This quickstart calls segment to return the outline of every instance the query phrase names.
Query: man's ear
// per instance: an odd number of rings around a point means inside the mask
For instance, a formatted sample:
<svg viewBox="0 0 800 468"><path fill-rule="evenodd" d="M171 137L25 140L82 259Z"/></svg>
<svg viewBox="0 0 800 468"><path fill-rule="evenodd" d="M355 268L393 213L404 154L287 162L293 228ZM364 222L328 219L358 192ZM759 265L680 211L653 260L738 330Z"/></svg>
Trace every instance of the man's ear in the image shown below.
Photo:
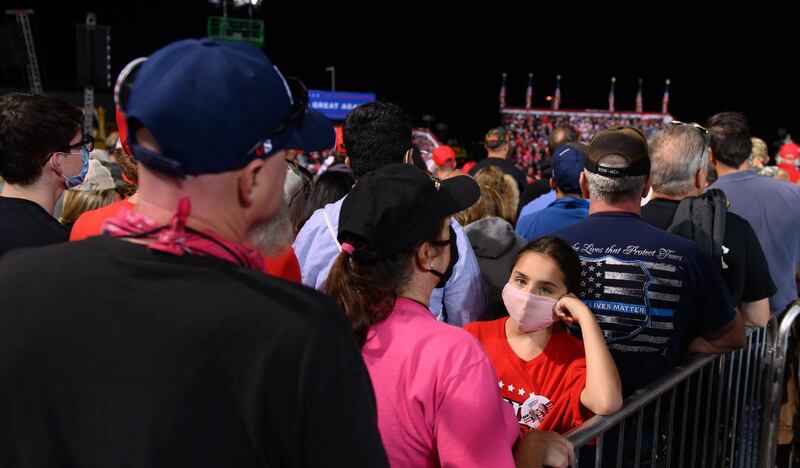
<svg viewBox="0 0 800 468"><path fill-rule="evenodd" d="M716 165L717 163L717 161L713 151L711 147L709 146L708 148L709 162L710 160L712 164Z"/></svg>
<svg viewBox="0 0 800 468"><path fill-rule="evenodd" d="M584 173L582 170L579 176L579 183L581 190L583 198L588 199L590 198L590 194L588 185L588 181L586 179L585 171Z"/></svg>
<svg viewBox="0 0 800 468"><path fill-rule="evenodd" d="M264 164L264 160L259 158L253 160L244 167L238 180L238 192L240 204L244 207L248 207L252 206L254 198L254 192L259 189L257 177L259 171Z"/></svg>
<svg viewBox="0 0 800 468"><path fill-rule="evenodd" d="M61 163L61 156L55 152L51 156L48 161L42 169L43 173L45 171L52 170L56 175L61 176L62 172Z"/></svg>
<svg viewBox="0 0 800 468"><path fill-rule="evenodd" d="M695 178L695 187L701 191L701 192L705 189L707 181L708 172L707 168L703 167L697 171Z"/></svg>
<svg viewBox="0 0 800 468"><path fill-rule="evenodd" d="M646 198L648 195L650 191L652 184L652 173L649 173L647 177L645 182L641 196L642 198Z"/></svg>
<svg viewBox="0 0 800 468"><path fill-rule="evenodd" d="M554 178L551 177L549 180L549 185L552 191L556 189L556 184Z"/></svg>

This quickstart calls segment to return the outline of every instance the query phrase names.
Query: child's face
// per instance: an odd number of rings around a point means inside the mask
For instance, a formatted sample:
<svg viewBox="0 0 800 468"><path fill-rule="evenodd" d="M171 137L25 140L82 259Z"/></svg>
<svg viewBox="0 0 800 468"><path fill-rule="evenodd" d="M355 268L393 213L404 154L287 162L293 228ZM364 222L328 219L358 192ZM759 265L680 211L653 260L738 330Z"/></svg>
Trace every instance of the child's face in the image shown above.
<svg viewBox="0 0 800 468"><path fill-rule="evenodd" d="M548 256L537 252L530 252L523 255L515 264L508 282L514 287L526 292L549 298L558 299L568 292L563 273L555 261Z"/></svg>

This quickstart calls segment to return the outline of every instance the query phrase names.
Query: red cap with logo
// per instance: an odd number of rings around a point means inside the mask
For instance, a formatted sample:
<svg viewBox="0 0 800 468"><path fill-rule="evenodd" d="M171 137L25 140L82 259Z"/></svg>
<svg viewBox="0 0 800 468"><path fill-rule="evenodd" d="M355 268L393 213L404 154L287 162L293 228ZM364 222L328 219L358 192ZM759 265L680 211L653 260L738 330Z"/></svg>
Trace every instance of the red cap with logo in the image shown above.
<svg viewBox="0 0 800 468"><path fill-rule="evenodd" d="M434 162L437 166L447 166L454 165L456 159L454 150L450 146L442 145L435 148L432 152L432 158Z"/></svg>

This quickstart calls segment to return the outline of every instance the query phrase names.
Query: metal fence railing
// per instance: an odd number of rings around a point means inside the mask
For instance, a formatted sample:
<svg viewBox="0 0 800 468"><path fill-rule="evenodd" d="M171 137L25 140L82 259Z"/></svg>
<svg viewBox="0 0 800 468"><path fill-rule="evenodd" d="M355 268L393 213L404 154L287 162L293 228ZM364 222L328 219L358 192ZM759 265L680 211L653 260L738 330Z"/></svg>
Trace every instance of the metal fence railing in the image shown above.
<svg viewBox="0 0 800 468"><path fill-rule="evenodd" d="M619 411L611 416L595 416L565 435L576 447L576 466L721 467L774 467L781 401L785 389L784 374L792 326L800 313L800 300L787 309L779 318L773 317L766 327L749 330L746 345L742 349L723 355L695 355L657 381L629 396Z"/></svg>

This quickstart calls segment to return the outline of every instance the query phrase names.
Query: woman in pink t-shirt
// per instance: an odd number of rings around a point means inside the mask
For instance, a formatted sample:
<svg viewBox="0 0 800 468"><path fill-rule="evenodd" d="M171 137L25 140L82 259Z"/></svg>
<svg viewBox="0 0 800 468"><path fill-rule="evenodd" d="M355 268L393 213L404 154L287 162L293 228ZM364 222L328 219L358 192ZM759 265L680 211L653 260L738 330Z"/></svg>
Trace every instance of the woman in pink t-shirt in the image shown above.
<svg viewBox="0 0 800 468"><path fill-rule="evenodd" d="M530 466L546 465L565 466L572 460L572 446L556 434L531 431L518 444L519 434L511 406L500 399L492 366L477 341L463 330L436 321L427 308L431 292L446 282L455 260L451 255L456 236L450 227L450 216L474 203L479 198L479 187L470 177L460 176L440 181L414 166L397 164L373 171L360 179L343 203L339 221L338 239L341 243L341 252L331 270L326 289L337 301L350 320L375 389L379 428L391 465L395 467L451 466L456 467L501 467L514 465L514 443L518 462Z"/></svg>

